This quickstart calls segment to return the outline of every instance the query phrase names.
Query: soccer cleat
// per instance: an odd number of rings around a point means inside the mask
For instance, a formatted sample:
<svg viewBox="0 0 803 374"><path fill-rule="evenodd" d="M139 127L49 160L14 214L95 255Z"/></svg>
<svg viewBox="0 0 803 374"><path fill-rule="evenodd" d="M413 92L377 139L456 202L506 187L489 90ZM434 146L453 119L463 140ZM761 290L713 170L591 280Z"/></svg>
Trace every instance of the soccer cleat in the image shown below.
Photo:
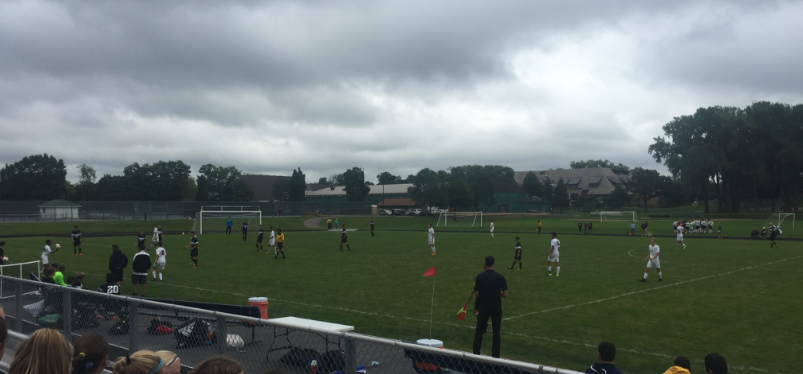
<svg viewBox="0 0 803 374"><path fill-rule="evenodd" d="M664 280L661 278L659 278L658 282L662 282Z"/></svg>
<svg viewBox="0 0 803 374"><path fill-rule="evenodd" d="M434 252L432 252L431 255L434 256L437 254Z"/></svg>
<svg viewBox="0 0 803 374"><path fill-rule="evenodd" d="M512 265L511 267L508 267L508 269L513 269Z"/></svg>
<svg viewBox="0 0 803 374"><path fill-rule="evenodd" d="M197 268L197 265L194 265L193 268Z"/></svg>
<svg viewBox="0 0 803 374"><path fill-rule="evenodd" d="M556 274L556 277L559 277L559 274Z"/></svg>
<svg viewBox="0 0 803 374"><path fill-rule="evenodd" d="M550 272L547 273L548 276L552 276L552 273Z"/></svg>
<svg viewBox="0 0 803 374"><path fill-rule="evenodd" d="M646 282L646 279L643 278L638 280L640 282L644 282L642 283Z"/></svg>

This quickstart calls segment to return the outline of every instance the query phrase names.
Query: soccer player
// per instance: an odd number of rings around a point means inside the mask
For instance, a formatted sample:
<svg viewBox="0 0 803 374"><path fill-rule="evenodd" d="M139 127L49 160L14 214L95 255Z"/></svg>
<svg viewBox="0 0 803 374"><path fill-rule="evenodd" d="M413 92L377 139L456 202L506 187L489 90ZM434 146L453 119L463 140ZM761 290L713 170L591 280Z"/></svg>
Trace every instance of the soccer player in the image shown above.
<svg viewBox="0 0 803 374"><path fill-rule="evenodd" d="M548 271L547 275L552 277L551 265L553 261L556 266L556 276L560 277L559 276L560 269L559 260L559 256L560 242L557 238L557 233L552 231L551 247L550 252L548 256Z"/></svg>
<svg viewBox="0 0 803 374"><path fill-rule="evenodd" d="M720 223L718 227L718 233L717 231L718 239L722 239L722 224Z"/></svg>
<svg viewBox="0 0 803 374"><path fill-rule="evenodd" d="M106 283L102 285L98 288L98 291L107 294L111 294L118 295L120 294L119 290L119 286L115 280L115 276L111 273L106 273Z"/></svg>
<svg viewBox="0 0 803 374"><path fill-rule="evenodd" d="M493 221L490 221L490 234L493 239L494 236L494 226Z"/></svg>
<svg viewBox="0 0 803 374"><path fill-rule="evenodd" d="M146 235L145 237L143 230L142 232L141 230L137 236L137 249L141 249L145 248L146 244Z"/></svg>
<svg viewBox="0 0 803 374"><path fill-rule="evenodd" d="M776 244L776 239L779 232L779 228L776 226L771 222L770 221L769 228L770 232L770 236L769 238L771 242L771 248L774 247L778 247L777 242Z"/></svg>
<svg viewBox="0 0 803 374"><path fill-rule="evenodd" d="M166 250L163 246L163 242L159 242L158 247L155 252L156 254L156 260L154 263L152 273L153 277L153 281L156 281L156 274L158 273L159 282L163 280L163 270L165 269L166 261Z"/></svg>
<svg viewBox="0 0 803 374"><path fill-rule="evenodd" d="M435 232L433 227L432 224L429 224L428 235L428 243L431 251L431 255L434 256L436 255L435 240Z"/></svg>
<svg viewBox="0 0 803 374"><path fill-rule="evenodd" d="M191 260L192 260L193 268L197 268L198 264L198 239L194 231L190 231L191 239L189 243L185 247L185 248L189 247Z"/></svg>
<svg viewBox="0 0 803 374"><path fill-rule="evenodd" d="M282 254L284 260L285 257L286 259L283 249L284 245L285 237L280 228L277 228L277 230L278 234L276 238L277 246L277 251ZM278 252L274 258L275 259L279 258L278 257Z"/></svg>
<svg viewBox="0 0 803 374"><path fill-rule="evenodd" d="M146 293L147 273L148 269L152 267L149 254L148 254L143 247L139 252L135 254L132 263L132 274L131 278L133 287L133 295L138 295L138 285L142 285L142 295L144 298Z"/></svg>
<svg viewBox="0 0 803 374"><path fill-rule="evenodd" d="M74 226L74 230L71 233L72 240L74 248L74 255L82 256L81 236L81 232L78 228L78 226ZM77 248L77 253L76 251Z"/></svg>
<svg viewBox="0 0 803 374"><path fill-rule="evenodd" d="M593 226L593 222L591 221L589 221L588 224L588 234L591 235L592 233Z"/></svg>
<svg viewBox="0 0 803 374"><path fill-rule="evenodd" d="M342 251L342 248L344 244L346 245L349 251L351 251L350 247L348 243L348 236L347 231L345 227L345 224L342 225L341 239L341 243L339 251Z"/></svg>
<svg viewBox="0 0 803 374"><path fill-rule="evenodd" d="M278 252L276 246L276 238L274 230L272 226L270 227L269 246L269 251L265 253L268 254L270 250L271 247L273 247L275 256Z"/></svg>
<svg viewBox="0 0 803 374"><path fill-rule="evenodd" d="M710 220L708 221L709 233L713 233L714 225L714 221L712 220Z"/></svg>
<svg viewBox="0 0 803 374"><path fill-rule="evenodd" d="M677 234L676 241L677 239L676 249L678 245L682 245L685 250L686 246L684 242L684 238L683 234L684 230L684 226L683 225L679 225L676 230Z"/></svg>
<svg viewBox="0 0 803 374"><path fill-rule="evenodd" d="M509 268L509 269L513 269L516 264L517 260L519 264L519 270L523 269L522 268L522 263L521 259L522 251L520 241L519 243L520 238L518 236L514 238L516 242L514 249L515 251L514 260L512 264Z"/></svg>
<svg viewBox="0 0 803 374"><path fill-rule="evenodd" d="M542 228L542 223L540 219L538 222L537 229L537 233L539 233L540 235Z"/></svg>
<svg viewBox="0 0 803 374"><path fill-rule="evenodd" d="M263 240L263 236L264 232L262 226L262 225L259 226L258 237L257 235L255 246L256 244L256 249L257 251L261 251L263 248L263 244L262 246Z"/></svg>
<svg viewBox="0 0 803 374"><path fill-rule="evenodd" d="M164 231L161 226L162 225L157 225L158 235L157 246L158 244L158 242L164 242L163 237L164 239Z"/></svg>
<svg viewBox="0 0 803 374"><path fill-rule="evenodd" d="M654 268L658 274L659 278L658 282L662 282L662 273L660 267L660 262L659 258L660 250L659 246L656 244L654 236L650 239L650 244L648 247L649 251L649 255L646 259L647 263L643 278L638 280L641 282L646 282L650 268Z"/></svg>
<svg viewBox="0 0 803 374"><path fill-rule="evenodd" d="M704 233L704 235L707 231L708 221L705 219L704 218L701 222L702 233Z"/></svg>
<svg viewBox="0 0 803 374"><path fill-rule="evenodd" d="M373 219L371 219L369 223L370 227L370 232L372 237L374 237L374 232L375 224Z"/></svg>
<svg viewBox="0 0 803 374"><path fill-rule="evenodd" d="M242 241L245 242L247 241L247 233L249 226L247 219L246 221L245 219L241 226L242 236Z"/></svg>
<svg viewBox="0 0 803 374"><path fill-rule="evenodd" d="M158 243L159 240L158 239L159 236L158 231L158 227L155 223L153 226L153 232L151 240L151 245L150 243L149 249L155 247L156 243Z"/></svg>
<svg viewBox="0 0 803 374"><path fill-rule="evenodd" d="M49 263L49 255L57 252L59 248L58 247L54 250L51 250L50 243L51 245L51 240L46 240L45 245L42 251L41 258L42 264L44 265L48 265Z"/></svg>
<svg viewBox="0 0 803 374"><path fill-rule="evenodd" d="M233 225L233 221L231 218L231 216L229 216L226 223L226 229L225 233L226 235L230 235L232 230Z"/></svg>

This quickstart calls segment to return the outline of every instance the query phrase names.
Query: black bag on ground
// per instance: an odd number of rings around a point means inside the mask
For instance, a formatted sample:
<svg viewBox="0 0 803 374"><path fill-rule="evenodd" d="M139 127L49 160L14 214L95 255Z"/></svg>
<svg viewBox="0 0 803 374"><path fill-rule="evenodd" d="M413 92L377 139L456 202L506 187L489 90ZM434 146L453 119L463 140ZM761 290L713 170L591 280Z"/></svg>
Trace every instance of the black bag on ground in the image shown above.
<svg viewBox="0 0 803 374"><path fill-rule="evenodd" d="M208 323L198 318L192 318L183 323L177 328L174 331L174 335L177 341L177 348L184 348L202 346L208 341L210 341L210 327Z"/></svg>
<svg viewBox="0 0 803 374"><path fill-rule="evenodd" d="M318 361L318 371L322 373L331 373L337 371L345 371L345 355L344 351L340 350L330 350L321 355Z"/></svg>
<svg viewBox="0 0 803 374"><path fill-rule="evenodd" d="M317 360L320 355L316 350L303 348L293 347L280 358L280 362L289 366L306 366L309 361L313 360Z"/></svg>
<svg viewBox="0 0 803 374"><path fill-rule="evenodd" d="M99 326L96 316L96 310L93 306L85 305L81 305L79 304L72 307L72 327L76 329L91 328L95 328Z"/></svg>
<svg viewBox="0 0 803 374"><path fill-rule="evenodd" d="M124 320L120 320L108 330L108 334L111 335L124 335L128 334L130 325Z"/></svg>
<svg viewBox="0 0 803 374"><path fill-rule="evenodd" d="M157 328L161 326L165 326L170 328L171 330L173 327L172 323L156 318L155 318L150 321L150 325L147 330L147 333L152 335L156 335L157 333Z"/></svg>

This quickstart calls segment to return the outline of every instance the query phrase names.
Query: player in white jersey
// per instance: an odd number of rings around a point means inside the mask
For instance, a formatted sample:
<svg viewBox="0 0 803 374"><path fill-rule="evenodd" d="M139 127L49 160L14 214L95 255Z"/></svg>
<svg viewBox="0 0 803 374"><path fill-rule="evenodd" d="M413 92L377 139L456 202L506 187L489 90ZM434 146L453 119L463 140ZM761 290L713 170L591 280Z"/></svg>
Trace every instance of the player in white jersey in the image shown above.
<svg viewBox="0 0 803 374"><path fill-rule="evenodd" d="M552 277L551 265L553 261L556 266L556 276L559 276L560 269L559 260L559 256L560 242L557 238L557 233L552 231L552 237L550 247L550 251L548 257L548 271L547 275Z"/></svg>
<svg viewBox="0 0 803 374"><path fill-rule="evenodd" d="M51 250L50 243L51 245L51 240L46 240L46 244L42 250L41 259L43 265L48 265L49 263L49 255L54 253L58 251L59 247L57 245L56 250Z"/></svg>
<svg viewBox="0 0 803 374"><path fill-rule="evenodd" d="M646 259L647 263L643 278L638 280L641 282L646 282L650 268L654 268L658 274L660 283L662 280L662 273L660 267L660 262L659 258L660 250L659 246L656 243L654 237L650 239L649 251L649 255Z"/></svg>
<svg viewBox="0 0 803 374"><path fill-rule="evenodd" d="M269 249L266 253L266 254L270 252L270 248L273 247L274 252L274 256L278 254L276 247L276 239L275 232L272 226L270 228L269 245L268 243Z"/></svg>
<svg viewBox="0 0 803 374"><path fill-rule="evenodd" d="M158 272L159 281L163 281L163 277L162 273L165 268L166 262L166 250L163 246L162 242L158 242L158 246L155 252L156 256L156 260L154 263L153 269L152 271L153 281L156 281L156 276Z"/></svg>
<svg viewBox="0 0 803 374"><path fill-rule="evenodd" d="M158 241L159 243L158 226L154 224L154 225L151 243L149 248L153 248L157 245Z"/></svg>
<svg viewBox="0 0 803 374"><path fill-rule="evenodd" d="M708 224L708 221L704 219L703 219L701 223L701 225L702 233L706 233Z"/></svg>
<svg viewBox="0 0 803 374"><path fill-rule="evenodd" d="M714 221L713 220L709 220L708 225L709 229L708 233L713 233L714 223Z"/></svg>
<svg viewBox="0 0 803 374"><path fill-rule="evenodd" d="M431 223L429 226L428 233L428 243L431 251L431 255L434 256L436 255L435 240L435 232L433 227Z"/></svg>
<svg viewBox="0 0 803 374"><path fill-rule="evenodd" d="M677 236L676 238L677 242L676 247L680 245L682 245L685 250L686 247L683 235L684 229L683 225L679 225L677 228Z"/></svg>
<svg viewBox="0 0 803 374"><path fill-rule="evenodd" d="M490 233L491 237L494 237L494 226L493 221L490 221Z"/></svg>

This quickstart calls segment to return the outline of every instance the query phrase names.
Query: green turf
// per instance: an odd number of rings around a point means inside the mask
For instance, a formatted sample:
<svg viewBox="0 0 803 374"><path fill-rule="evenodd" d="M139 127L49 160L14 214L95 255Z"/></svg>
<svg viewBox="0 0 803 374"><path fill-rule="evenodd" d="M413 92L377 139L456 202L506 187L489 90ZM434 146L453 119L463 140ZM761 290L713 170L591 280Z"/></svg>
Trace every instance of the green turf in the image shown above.
<svg viewBox="0 0 803 374"><path fill-rule="evenodd" d="M803 306L800 266L803 262L800 243L783 241L780 248L771 250L767 241L688 239L688 250L676 249L673 239L659 239L665 281L659 284L654 272L645 285L636 281L643 275L648 242L644 238L561 235L562 277L545 277L549 238L546 234L520 234L526 264L523 271L508 270L513 254L513 234L498 233L494 239L486 233L437 233L438 255L430 257L421 219L414 232L380 231L372 238L366 229L350 233L352 252L338 252L339 234L335 232L287 232L287 260L255 252L253 234L245 244L238 235L207 234L200 237L200 267L192 270L185 247L189 236L167 235L168 260L165 283L149 284L148 296L245 305L248 296L269 296L271 317L295 316L353 325L358 333L408 340L428 337L432 280L421 275L432 266L437 266L433 337L444 341L447 347L470 351L473 334L471 317L459 322L455 314L465 302L485 255L494 255L510 286L510 297L504 301L504 320L502 356L582 371L596 358L595 346L600 340L612 340L620 348L616 363L625 373L663 372L678 354L693 359L693 372L702 372L701 359L709 352L719 352L728 358L733 373L755 372L751 367L774 373L791 373L803 364L797 352ZM85 238L83 257L75 257L67 244L50 261L68 265L67 275L87 271L86 286L95 287L102 283L112 242L120 244L131 259L134 255L134 236ZM7 239L6 254L14 263L38 259L44 237ZM343 219L348 227L366 226L369 218ZM392 226L394 218L377 219L377 227ZM490 338L487 334L483 352L490 352ZM511 228L507 223L499 221L497 231ZM557 227L571 222L549 223ZM130 292L130 286L124 283L123 291Z"/></svg>

